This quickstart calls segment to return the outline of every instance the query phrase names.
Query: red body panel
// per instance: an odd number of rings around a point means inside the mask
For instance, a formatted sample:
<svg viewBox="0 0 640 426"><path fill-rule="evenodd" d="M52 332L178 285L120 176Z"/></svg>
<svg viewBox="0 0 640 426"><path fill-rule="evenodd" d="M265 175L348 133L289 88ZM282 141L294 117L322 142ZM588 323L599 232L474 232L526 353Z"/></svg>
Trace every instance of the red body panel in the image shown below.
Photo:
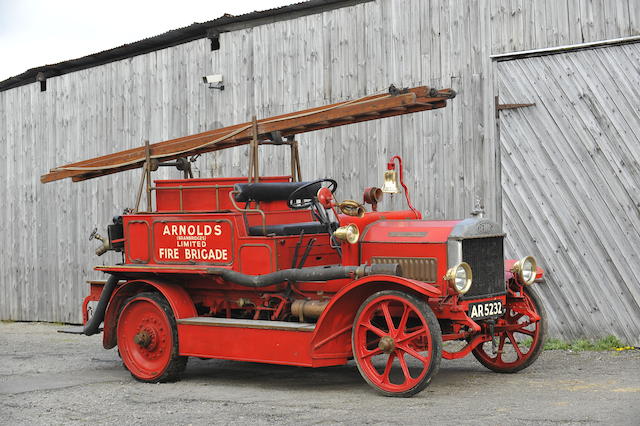
<svg viewBox="0 0 640 426"><path fill-rule="evenodd" d="M156 206L157 212L182 212L186 210L192 212L210 212L235 209L228 194L233 190L233 185L237 183L248 183L248 178L239 177L233 178L187 179L163 180L158 180L154 182L157 188L156 195ZM287 176L262 177L261 182L286 182L291 179Z"/></svg>
<svg viewBox="0 0 640 426"><path fill-rule="evenodd" d="M413 244L446 243L452 230L460 221L395 220L391 221L385 221L383 220L366 229L361 240L364 243L373 243L396 244L404 245Z"/></svg>
<svg viewBox="0 0 640 426"><path fill-rule="evenodd" d="M312 359L310 355L310 344L313 333L306 331L291 331L270 329L205 326L178 324L178 331L180 338L180 354L182 355L267 363L313 367L345 364L347 359L341 358L318 360Z"/></svg>

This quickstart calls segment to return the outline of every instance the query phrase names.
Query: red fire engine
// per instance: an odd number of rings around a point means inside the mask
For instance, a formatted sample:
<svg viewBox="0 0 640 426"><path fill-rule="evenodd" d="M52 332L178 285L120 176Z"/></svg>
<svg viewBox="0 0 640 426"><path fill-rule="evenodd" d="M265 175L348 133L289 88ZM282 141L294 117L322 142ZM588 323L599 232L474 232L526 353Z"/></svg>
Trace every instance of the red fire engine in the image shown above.
<svg viewBox="0 0 640 426"><path fill-rule="evenodd" d="M140 167L143 172L133 206L114 218L105 237L92 233L103 242L96 254L112 250L121 253L123 262L95 268L109 275L107 282L93 282L83 306L86 335L96 334L103 322L103 345L107 349L117 346L125 367L141 382L163 382L177 379L191 356L314 367L341 365L353 358L362 376L372 387L387 396L411 396L424 389L439 369L441 358L456 359L472 353L486 368L503 373L517 372L533 363L541 351L546 326L544 310L530 285L543 276L531 255L516 261L503 259L503 233L497 224L481 217L446 221L424 220L411 203L400 157L391 158L385 171L383 188L366 187L362 201L336 199L337 182L330 178L302 181L296 134L347 124L444 107L455 92L422 87L400 90L393 88L388 93L260 120L154 144L59 167L42 176L43 183L68 177L78 181ZM249 144L250 167L247 177L192 178L189 164L202 153ZM286 176L260 176L258 148L262 144L290 146L291 172ZM387 212L377 207L385 193L404 193L407 209ZM167 164L184 171L184 179L151 180L151 172ZM139 206L146 191L146 209Z"/></svg>

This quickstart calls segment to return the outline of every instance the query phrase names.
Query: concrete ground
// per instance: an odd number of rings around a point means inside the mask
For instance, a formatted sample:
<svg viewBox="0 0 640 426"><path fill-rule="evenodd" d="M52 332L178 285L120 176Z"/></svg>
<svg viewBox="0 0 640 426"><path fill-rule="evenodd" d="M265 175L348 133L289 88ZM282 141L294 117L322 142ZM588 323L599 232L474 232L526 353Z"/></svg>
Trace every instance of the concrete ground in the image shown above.
<svg viewBox="0 0 640 426"><path fill-rule="evenodd" d="M0 323L0 424L191 424L349 424L594 424L598 423L640 425L640 353L636 351L612 352L590 352L546 351L532 367L517 374L503 375L488 371L472 357L454 361L443 361L440 372L425 391L409 399L381 397L367 386L353 363L338 367L314 369L217 360L190 359L183 381L170 384L143 384L135 381L122 366L115 350L102 350L101 335L90 337L56 333L62 326L32 323Z"/></svg>

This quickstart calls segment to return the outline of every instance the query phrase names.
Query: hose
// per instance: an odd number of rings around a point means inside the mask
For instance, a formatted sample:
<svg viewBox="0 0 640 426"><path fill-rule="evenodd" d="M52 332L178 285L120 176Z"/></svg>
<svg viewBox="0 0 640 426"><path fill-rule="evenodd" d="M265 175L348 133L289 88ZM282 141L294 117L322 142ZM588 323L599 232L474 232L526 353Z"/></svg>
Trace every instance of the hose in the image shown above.
<svg viewBox="0 0 640 426"><path fill-rule="evenodd" d="M83 334L90 336L99 333L99 327L103 320L108 303L115 288L119 280L115 275L111 275L107 281L103 289L97 306L94 314L86 324L83 330Z"/></svg>
<svg viewBox="0 0 640 426"><path fill-rule="evenodd" d="M399 264L375 264L371 265L349 266L334 265L302 268L303 269L286 269L263 275L249 275L223 268L207 268L207 274L219 276L225 280L245 287L258 288L267 287L279 283L287 281L324 281L347 278L359 278L364 276L381 274L401 276L402 271Z"/></svg>

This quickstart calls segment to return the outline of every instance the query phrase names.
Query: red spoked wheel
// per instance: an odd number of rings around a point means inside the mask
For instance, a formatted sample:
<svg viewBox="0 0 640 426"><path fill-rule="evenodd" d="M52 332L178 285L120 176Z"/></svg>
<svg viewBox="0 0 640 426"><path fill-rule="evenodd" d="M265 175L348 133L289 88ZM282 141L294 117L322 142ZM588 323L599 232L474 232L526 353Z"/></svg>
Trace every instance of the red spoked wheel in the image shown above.
<svg viewBox="0 0 640 426"><path fill-rule="evenodd" d="M119 316L117 328L117 337L118 349L124 364L134 378L140 381L157 383L176 380L181 372L185 369L188 357L178 356L178 344L176 322L172 311L167 301L160 295L156 293L141 293L129 299L124 305Z"/></svg>
<svg viewBox="0 0 640 426"><path fill-rule="evenodd" d="M528 287L522 290L523 300L514 304L496 323L494 335L497 339L497 347L494 352L494 347L491 341L483 343L473 350L473 354L479 362L489 369L501 373L514 373L530 366L539 356L543 348L547 325L545 311L538 297ZM537 321L533 315L528 315L527 312L539 316Z"/></svg>
<svg viewBox="0 0 640 426"><path fill-rule="evenodd" d="M356 315L352 332L352 347L357 366L362 376L374 389L387 396L409 397L423 390L438 371L441 361L442 343L441 332L438 321L427 303L411 295L398 291L389 290L376 293L367 299L361 306Z"/></svg>

